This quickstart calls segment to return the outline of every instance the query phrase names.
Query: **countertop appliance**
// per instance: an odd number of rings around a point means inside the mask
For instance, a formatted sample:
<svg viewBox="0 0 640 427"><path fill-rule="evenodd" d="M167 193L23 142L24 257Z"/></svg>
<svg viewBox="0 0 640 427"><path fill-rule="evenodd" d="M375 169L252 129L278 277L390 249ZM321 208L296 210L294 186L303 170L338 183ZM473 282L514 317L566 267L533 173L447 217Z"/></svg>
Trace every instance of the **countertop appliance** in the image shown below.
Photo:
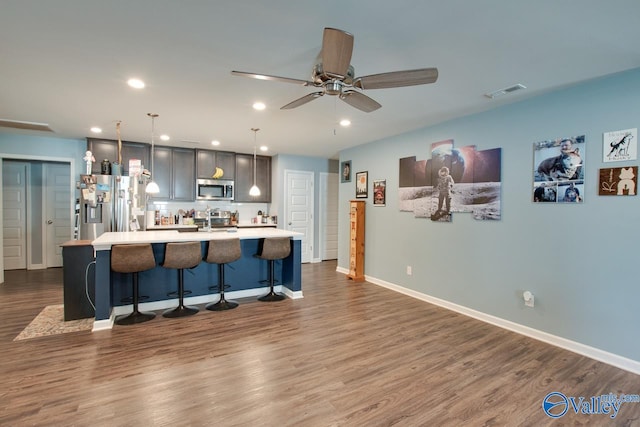
<svg viewBox="0 0 640 427"><path fill-rule="evenodd" d="M219 229L236 228L235 224L232 224L232 218L233 214L229 211L224 211L217 208L204 211L197 211L194 220L199 229Z"/></svg>
<svg viewBox="0 0 640 427"><path fill-rule="evenodd" d="M221 200L232 201L234 198L234 180L207 179L197 179L196 184L196 200L205 200L209 201L216 200Z"/></svg>

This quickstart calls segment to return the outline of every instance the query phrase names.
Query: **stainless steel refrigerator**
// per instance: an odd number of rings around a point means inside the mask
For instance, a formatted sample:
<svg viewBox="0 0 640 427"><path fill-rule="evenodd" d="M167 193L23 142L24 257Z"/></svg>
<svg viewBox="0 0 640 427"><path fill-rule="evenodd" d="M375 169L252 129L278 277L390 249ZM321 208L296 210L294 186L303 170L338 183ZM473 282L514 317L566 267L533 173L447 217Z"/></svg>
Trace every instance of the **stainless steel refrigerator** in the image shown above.
<svg viewBox="0 0 640 427"><path fill-rule="evenodd" d="M120 231L132 231L143 230L145 226L144 215L146 200L145 190L147 179L142 177L137 177L106 175L81 175L80 192L80 239L93 240L105 232Z"/></svg>

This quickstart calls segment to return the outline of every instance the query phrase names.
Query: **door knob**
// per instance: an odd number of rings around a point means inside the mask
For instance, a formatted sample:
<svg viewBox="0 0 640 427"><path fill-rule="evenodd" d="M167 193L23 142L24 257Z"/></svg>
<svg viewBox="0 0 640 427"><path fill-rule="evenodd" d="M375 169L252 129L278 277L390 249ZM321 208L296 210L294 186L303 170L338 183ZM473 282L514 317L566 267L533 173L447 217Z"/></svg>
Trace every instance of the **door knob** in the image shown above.
<svg viewBox="0 0 640 427"><path fill-rule="evenodd" d="M48 220L47 223L49 225L50 225L54 222L52 220Z"/></svg>
<svg viewBox="0 0 640 427"><path fill-rule="evenodd" d="M292 222L289 222L288 225L292 225Z"/></svg>

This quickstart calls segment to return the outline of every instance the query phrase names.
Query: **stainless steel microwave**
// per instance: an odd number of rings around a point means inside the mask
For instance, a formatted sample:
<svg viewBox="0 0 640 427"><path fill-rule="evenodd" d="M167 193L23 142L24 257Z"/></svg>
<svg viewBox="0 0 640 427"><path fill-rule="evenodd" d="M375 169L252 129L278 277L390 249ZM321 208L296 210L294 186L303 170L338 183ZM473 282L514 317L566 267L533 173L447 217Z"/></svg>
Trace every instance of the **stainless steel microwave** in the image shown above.
<svg viewBox="0 0 640 427"><path fill-rule="evenodd" d="M202 179L197 179L196 186L196 200L223 200L232 201L234 198L234 180Z"/></svg>

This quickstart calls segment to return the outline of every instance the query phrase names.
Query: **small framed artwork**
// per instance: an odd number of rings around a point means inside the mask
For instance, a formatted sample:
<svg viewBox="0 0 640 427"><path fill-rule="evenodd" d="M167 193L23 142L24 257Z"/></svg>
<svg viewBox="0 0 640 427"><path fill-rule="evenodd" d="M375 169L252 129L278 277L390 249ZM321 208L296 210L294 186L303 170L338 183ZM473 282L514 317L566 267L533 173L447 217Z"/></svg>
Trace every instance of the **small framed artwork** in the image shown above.
<svg viewBox="0 0 640 427"><path fill-rule="evenodd" d="M356 172L356 193L355 198L368 198L368 171Z"/></svg>
<svg viewBox="0 0 640 427"><path fill-rule="evenodd" d="M630 129L607 132L603 134L603 162L611 162L635 160L637 159L637 128Z"/></svg>
<svg viewBox="0 0 640 427"><path fill-rule="evenodd" d="M631 167L611 168L599 169L599 196L635 196L637 193L637 186L638 166L629 166Z"/></svg>
<svg viewBox="0 0 640 427"><path fill-rule="evenodd" d="M341 163L341 183L351 182L351 161L349 160Z"/></svg>
<svg viewBox="0 0 640 427"><path fill-rule="evenodd" d="M373 180L373 202L374 206L385 206L386 202L386 180Z"/></svg>

